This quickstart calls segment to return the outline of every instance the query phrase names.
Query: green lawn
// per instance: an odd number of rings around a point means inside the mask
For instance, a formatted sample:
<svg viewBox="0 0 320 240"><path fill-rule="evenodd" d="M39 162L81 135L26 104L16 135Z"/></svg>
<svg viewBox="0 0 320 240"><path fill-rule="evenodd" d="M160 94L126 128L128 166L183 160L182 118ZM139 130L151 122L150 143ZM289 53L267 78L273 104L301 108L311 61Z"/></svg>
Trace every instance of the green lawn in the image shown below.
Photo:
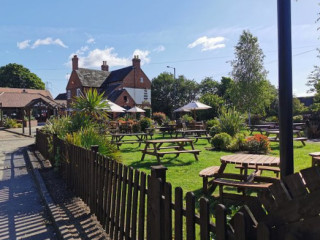
<svg viewBox="0 0 320 240"><path fill-rule="evenodd" d="M234 154L230 152L207 150L211 148L211 146L207 140L200 140L195 144L195 148L201 150L199 157L199 161L196 161L193 154L182 154L177 158L173 157L176 155L167 155L161 159L161 163L168 168L167 173L167 181L171 183L173 188L180 186L184 192L192 191L199 197L203 194L201 193L202 185L202 178L199 177L199 172L204 168L215 165L220 166L220 157L224 155ZM142 154L140 150L145 146L143 145L139 148L137 144L125 144L120 147L122 163L150 174L150 166L158 164L155 156L146 155L144 161L140 161ZM311 166L311 158L308 153L320 151L320 143L307 143L304 147L301 142L294 142L294 156L295 172ZM279 156L279 143L271 143L271 155ZM239 169L235 169L231 164L225 171L239 173ZM157 133L154 138L160 138L163 136ZM268 175L272 176L274 173L268 173ZM216 189L214 196L218 194Z"/></svg>

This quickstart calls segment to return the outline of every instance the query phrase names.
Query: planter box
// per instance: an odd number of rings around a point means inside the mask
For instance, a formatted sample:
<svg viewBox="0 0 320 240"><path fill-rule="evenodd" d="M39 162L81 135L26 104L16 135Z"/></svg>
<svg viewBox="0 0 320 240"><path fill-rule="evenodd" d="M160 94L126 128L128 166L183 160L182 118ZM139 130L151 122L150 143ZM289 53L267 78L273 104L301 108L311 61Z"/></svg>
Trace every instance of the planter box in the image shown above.
<svg viewBox="0 0 320 240"><path fill-rule="evenodd" d="M38 121L36 120L31 120L30 123L31 123L31 127L35 127L38 126ZM27 121L23 121L24 128L25 127L29 127L29 122Z"/></svg>

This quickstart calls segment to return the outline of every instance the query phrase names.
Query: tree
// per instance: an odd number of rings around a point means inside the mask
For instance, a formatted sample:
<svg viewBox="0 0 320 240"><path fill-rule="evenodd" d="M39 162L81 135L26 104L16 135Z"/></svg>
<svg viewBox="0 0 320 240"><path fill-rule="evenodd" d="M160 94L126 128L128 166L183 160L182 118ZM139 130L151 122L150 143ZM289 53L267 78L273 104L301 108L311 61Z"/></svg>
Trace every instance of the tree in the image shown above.
<svg viewBox="0 0 320 240"><path fill-rule="evenodd" d="M198 114L200 117L200 119L206 119L204 120L212 119L218 116L222 107L222 106L224 103L224 99L215 94L207 93L203 95L202 95L199 100L200 102L210 106L213 108L207 110L199 111Z"/></svg>
<svg viewBox="0 0 320 240"><path fill-rule="evenodd" d="M172 74L165 72L162 73L152 80L152 87L151 85L152 93L152 106L153 112L163 112L167 115L172 115L173 110L184 105L189 102L197 98L198 92L198 84L193 80L188 80L182 75L175 79Z"/></svg>
<svg viewBox="0 0 320 240"><path fill-rule="evenodd" d="M199 92L201 95L205 95L206 93L215 94L217 93L219 85L219 83L211 78L212 77L206 77L206 78L202 80L199 86Z"/></svg>
<svg viewBox="0 0 320 240"><path fill-rule="evenodd" d="M0 87L20 88L41 89L45 89L45 85L39 77L28 69L21 65L15 63L11 63L4 66L0 67Z"/></svg>
<svg viewBox="0 0 320 240"><path fill-rule="evenodd" d="M234 82L230 94L233 103L241 112L248 112L249 120L250 125L250 113L257 113L263 111L270 105L272 100L275 96L273 95L272 86L267 79L267 72L263 66L264 56L262 49L259 46L257 37L255 37L248 31L243 31L239 41L235 48L235 60L231 61L232 69L232 75Z"/></svg>
<svg viewBox="0 0 320 240"><path fill-rule="evenodd" d="M227 77L222 77L220 83L219 82L218 88L217 95L223 98L224 99L226 104L229 105L231 104L230 96L230 92L232 88L232 86L234 82L231 78Z"/></svg>

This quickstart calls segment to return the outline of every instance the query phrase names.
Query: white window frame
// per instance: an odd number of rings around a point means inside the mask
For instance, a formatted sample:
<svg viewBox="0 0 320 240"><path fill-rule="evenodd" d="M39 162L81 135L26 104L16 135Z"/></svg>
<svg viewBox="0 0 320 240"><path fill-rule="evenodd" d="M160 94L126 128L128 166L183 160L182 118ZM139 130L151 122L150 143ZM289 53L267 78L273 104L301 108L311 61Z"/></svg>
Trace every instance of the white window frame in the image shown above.
<svg viewBox="0 0 320 240"><path fill-rule="evenodd" d="M144 81L143 77L140 78L140 83L143 83Z"/></svg>
<svg viewBox="0 0 320 240"><path fill-rule="evenodd" d="M68 100L71 99L71 90L67 90L67 98Z"/></svg>

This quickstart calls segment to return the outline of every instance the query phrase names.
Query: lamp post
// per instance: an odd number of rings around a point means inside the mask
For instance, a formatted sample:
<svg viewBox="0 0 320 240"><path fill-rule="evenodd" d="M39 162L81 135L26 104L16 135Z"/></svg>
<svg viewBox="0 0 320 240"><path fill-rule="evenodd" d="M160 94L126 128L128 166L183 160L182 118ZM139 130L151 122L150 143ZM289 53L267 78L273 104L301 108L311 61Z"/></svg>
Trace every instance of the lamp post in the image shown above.
<svg viewBox="0 0 320 240"><path fill-rule="evenodd" d="M173 103L173 109L175 109L175 104L176 94L177 96L176 92L177 94L176 87L176 68L171 66L167 66L167 68L172 68L174 71L174 88ZM173 116L173 111L172 113L172 118Z"/></svg>
<svg viewBox="0 0 320 240"><path fill-rule="evenodd" d="M174 81L176 78L176 68L175 67L167 66L167 68L172 68L174 71Z"/></svg>

